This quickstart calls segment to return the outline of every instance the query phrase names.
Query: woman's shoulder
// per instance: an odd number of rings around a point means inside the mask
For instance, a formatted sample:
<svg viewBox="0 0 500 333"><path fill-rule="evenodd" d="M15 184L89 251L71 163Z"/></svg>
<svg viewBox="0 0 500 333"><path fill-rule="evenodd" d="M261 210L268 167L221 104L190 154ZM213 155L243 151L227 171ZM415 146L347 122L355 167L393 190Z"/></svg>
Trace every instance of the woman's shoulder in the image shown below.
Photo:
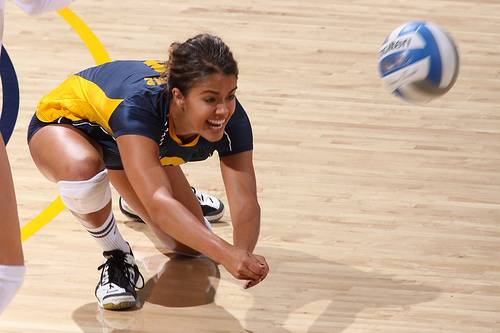
<svg viewBox="0 0 500 333"><path fill-rule="evenodd" d="M244 124L249 126L250 125L250 121L246 112L239 100L236 100L236 105L235 110L228 123L227 126L232 126L235 124Z"/></svg>
<svg viewBox="0 0 500 333"><path fill-rule="evenodd" d="M152 61L128 60L119 60L106 63L86 69L76 74L86 80L92 82L105 92L108 97L113 98L119 98L123 99L128 98L136 99L142 97L155 97L160 94L164 88L163 82L161 78L160 63Z"/></svg>

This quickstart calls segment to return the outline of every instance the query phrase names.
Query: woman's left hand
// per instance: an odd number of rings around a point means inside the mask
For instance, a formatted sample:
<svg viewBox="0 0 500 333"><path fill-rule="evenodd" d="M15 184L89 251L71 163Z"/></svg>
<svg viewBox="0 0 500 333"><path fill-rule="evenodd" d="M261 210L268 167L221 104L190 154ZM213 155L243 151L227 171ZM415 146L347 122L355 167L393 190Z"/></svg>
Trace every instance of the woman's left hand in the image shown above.
<svg viewBox="0 0 500 333"><path fill-rule="evenodd" d="M269 266L266 261L264 257L259 255L253 255L255 259L259 262L259 264L261 267L263 272L258 280L251 280L246 283L244 288L247 289L252 287L256 285L262 281L266 278L269 272Z"/></svg>

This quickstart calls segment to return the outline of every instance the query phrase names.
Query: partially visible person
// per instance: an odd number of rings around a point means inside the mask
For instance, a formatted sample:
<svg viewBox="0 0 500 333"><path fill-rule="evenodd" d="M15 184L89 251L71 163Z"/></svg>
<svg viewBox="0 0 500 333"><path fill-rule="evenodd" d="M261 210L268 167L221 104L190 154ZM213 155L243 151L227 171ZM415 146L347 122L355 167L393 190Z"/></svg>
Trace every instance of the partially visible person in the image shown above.
<svg viewBox="0 0 500 333"><path fill-rule="evenodd" d="M0 134L0 209L2 216L0 223L1 230L0 235L0 313L4 310L20 287L24 279L25 271L23 255L20 236L19 221L13 182L4 142Z"/></svg>
<svg viewBox="0 0 500 333"><path fill-rule="evenodd" d="M22 284L25 274L24 260L21 243L19 221L13 181L3 136L0 134L0 211L2 215L0 222L0 314L6 308ZM21 9L30 14L38 14L46 11L58 9L68 5L72 0L15 0L15 2ZM4 20L4 10L5 0L0 0L0 48L2 45L2 40ZM2 92L5 94L9 92Z"/></svg>

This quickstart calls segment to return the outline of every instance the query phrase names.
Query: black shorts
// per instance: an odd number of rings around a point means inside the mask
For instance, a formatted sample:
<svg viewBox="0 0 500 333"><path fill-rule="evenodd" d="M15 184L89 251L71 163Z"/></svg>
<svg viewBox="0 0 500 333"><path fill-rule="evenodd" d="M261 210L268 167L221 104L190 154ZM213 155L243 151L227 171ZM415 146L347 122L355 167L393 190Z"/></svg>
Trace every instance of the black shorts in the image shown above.
<svg viewBox="0 0 500 333"><path fill-rule="evenodd" d="M70 125L88 136L88 138L100 146L102 150L104 164L107 169L118 170L122 170L123 167L119 153L117 144L114 138L107 133L103 128L98 125L83 120L73 121L67 118L62 117L53 122L42 122L34 115L31 120L28 129L27 137L28 143L36 132L43 127L51 125L64 124Z"/></svg>

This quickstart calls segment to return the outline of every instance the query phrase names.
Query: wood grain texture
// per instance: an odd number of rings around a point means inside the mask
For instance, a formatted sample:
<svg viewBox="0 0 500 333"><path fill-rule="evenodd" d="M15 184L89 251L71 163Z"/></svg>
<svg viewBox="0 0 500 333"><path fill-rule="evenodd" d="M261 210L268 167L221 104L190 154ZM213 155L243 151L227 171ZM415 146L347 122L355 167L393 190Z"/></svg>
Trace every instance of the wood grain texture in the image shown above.
<svg viewBox="0 0 500 333"><path fill-rule="evenodd" d="M266 282L247 291L225 271L204 260L170 259L153 246L148 228L126 220L114 206L120 229L132 245L148 285L141 293L142 309L118 313L98 310L93 293L101 260L100 251L69 213L64 212L24 244L29 271L24 286L0 320L0 333L83 332L184 332L437 333L500 333L500 93L500 4L496 1L443 0L410 2L401 0L309 1L272 0L221 1L81 0L70 7L91 28L104 45L112 59L164 59L168 45L204 31L219 34L230 45L240 64L239 98L252 120L255 144L254 154L262 214L262 234L256 252L267 257L272 270ZM30 159L26 144L26 130L37 100L70 74L93 64L91 55L72 30L56 13L30 18L7 1L4 41L18 72L22 92L20 118L9 147L22 222L27 223L57 195L56 187L41 176ZM384 91L376 71L377 51L386 34L400 24L413 19L430 20L446 28L458 42L461 58L460 75L455 87L444 97L424 106L406 104ZM217 158L184 167L192 184L225 199ZM228 240L231 236L229 213L214 230Z"/></svg>

